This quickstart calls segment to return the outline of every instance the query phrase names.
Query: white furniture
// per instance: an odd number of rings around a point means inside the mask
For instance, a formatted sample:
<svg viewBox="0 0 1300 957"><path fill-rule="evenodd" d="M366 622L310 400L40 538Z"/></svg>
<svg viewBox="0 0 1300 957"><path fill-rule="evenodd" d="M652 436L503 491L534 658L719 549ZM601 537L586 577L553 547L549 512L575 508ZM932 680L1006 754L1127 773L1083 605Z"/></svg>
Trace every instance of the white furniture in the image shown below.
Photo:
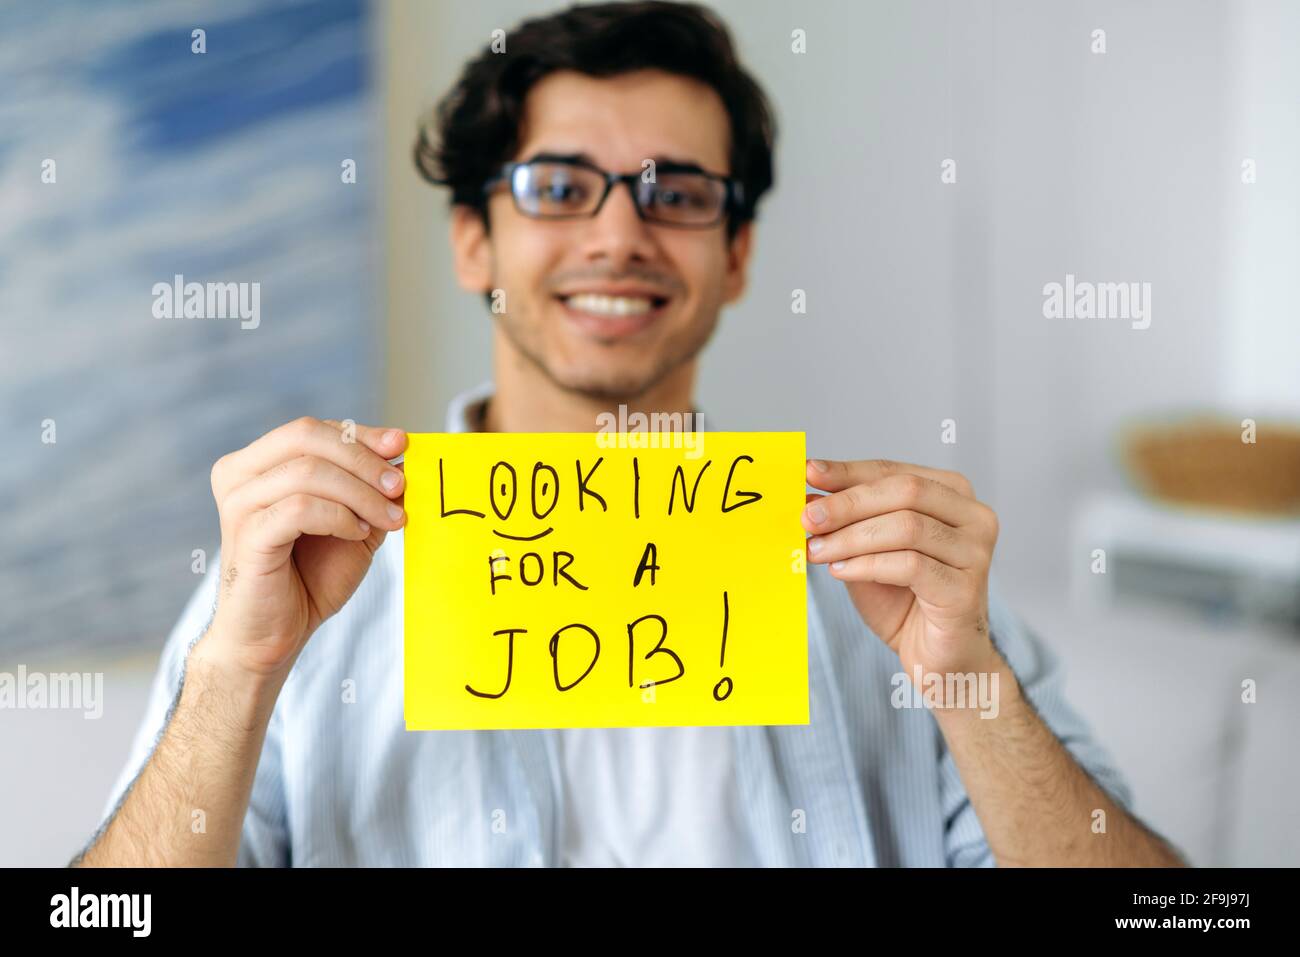
<svg viewBox="0 0 1300 957"><path fill-rule="evenodd" d="M1120 596L1162 593L1217 610L1225 616L1239 615L1251 620L1287 619L1300 622L1300 520L1222 515L1203 510L1162 505L1128 493L1100 493L1088 498L1078 512L1071 530L1070 568L1072 597L1085 605L1108 606ZM1104 552L1106 572L1098 572L1098 551Z"/></svg>

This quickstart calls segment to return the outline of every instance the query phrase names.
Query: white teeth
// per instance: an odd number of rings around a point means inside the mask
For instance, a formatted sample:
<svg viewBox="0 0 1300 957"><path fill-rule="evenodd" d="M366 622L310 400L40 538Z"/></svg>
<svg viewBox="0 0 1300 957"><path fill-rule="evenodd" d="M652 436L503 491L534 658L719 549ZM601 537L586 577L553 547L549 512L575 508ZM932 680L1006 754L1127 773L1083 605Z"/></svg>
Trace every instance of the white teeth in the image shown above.
<svg viewBox="0 0 1300 957"><path fill-rule="evenodd" d="M610 296L595 294L575 294L564 299L566 303L571 309L597 315L622 316L644 315L653 309L652 299L641 297Z"/></svg>

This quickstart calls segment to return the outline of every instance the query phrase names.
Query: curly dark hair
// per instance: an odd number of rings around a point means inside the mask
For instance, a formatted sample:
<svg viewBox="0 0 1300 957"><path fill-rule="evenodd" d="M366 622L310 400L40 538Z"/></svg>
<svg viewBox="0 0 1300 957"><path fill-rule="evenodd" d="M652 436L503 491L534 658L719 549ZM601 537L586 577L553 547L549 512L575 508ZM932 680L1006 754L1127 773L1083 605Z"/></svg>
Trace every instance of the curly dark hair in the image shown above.
<svg viewBox="0 0 1300 957"><path fill-rule="evenodd" d="M730 173L742 183L743 197L727 218L728 239L745 222L755 218L757 202L773 183L774 113L763 91L740 63L727 28L713 12L699 4L638 0L574 6L547 16L524 21L506 36L505 52L492 52L490 45L466 65L454 87L420 125L414 153L417 170L432 183L451 186L451 203L474 207L487 224L486 200L482 187L516 151L525 98L531 86L551 72L570 69L594 77L607 77L643 69L657 69L703 81L718 93L729 115L731 131Z"/></svg>

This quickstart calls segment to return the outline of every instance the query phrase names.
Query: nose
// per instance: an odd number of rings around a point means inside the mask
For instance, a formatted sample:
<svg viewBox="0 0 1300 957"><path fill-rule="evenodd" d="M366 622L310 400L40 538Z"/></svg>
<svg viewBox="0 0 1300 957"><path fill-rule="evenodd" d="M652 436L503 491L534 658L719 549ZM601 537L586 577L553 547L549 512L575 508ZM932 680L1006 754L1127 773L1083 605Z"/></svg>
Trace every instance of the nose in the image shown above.
<svg viewBox="0 0 1300 957"><path fill-rule="evenodd" d="M635 186L623 180L614 186L597 215L586 222L587 230L583 240L586 258L592 261L604 260L616 271L625 267L628 263L649 261L654 258L655 239L646 222L640 217L632 191Z"/></svg>

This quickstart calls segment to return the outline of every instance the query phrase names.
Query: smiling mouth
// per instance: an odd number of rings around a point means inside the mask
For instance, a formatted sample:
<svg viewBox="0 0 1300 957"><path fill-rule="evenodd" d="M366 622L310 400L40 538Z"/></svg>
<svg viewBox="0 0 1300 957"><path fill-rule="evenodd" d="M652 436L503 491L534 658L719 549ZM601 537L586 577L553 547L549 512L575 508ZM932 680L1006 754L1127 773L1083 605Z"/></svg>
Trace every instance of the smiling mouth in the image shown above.
<svg viewBox="0 0 1300 957"><path fill-rule="evenodd" d="M529 536L520 536L508 534L494 529L493 534L506 539L525 542L538 540L553 532L553 527L549 527L542 532Z"/></svg>
<svg viewBox="0 0 1300 957"><path fill-rule="evenodd" d="M664 313L670 297L651 295L612 295L589 293L579 293L571 295L555 297L565 311L566 317L585 331L599 338L609 339L630 336L646 328Z"/></svg>

